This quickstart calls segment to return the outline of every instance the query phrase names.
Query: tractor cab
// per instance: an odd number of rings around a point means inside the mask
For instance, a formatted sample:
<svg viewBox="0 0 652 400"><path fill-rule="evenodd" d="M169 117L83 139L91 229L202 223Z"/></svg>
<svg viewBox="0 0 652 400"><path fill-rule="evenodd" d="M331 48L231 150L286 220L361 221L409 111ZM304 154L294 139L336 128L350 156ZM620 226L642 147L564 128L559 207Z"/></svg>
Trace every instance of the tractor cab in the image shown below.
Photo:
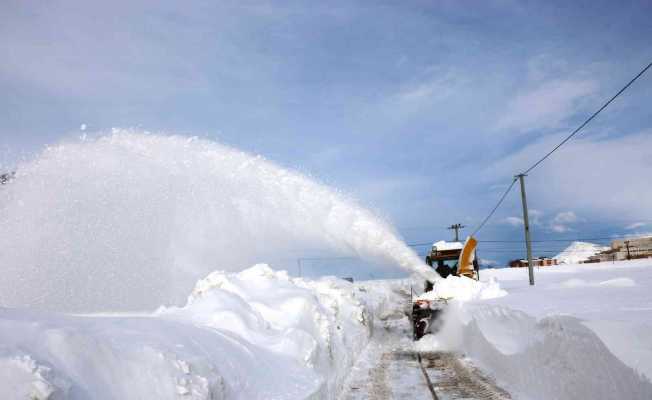
<svg viewBox="0 0 652 400"><path fill-rule="evenodd" d="M441 241L434 243L430 251L425 260L427 264L433 268L443 279L450 275L457 276L463 276L477 280L479 277L479 265L476 256L476 252L477 240L470 236L463 245L461 242L451 242Z"/></svg>
<svg viewBox="0 0 652 400"><path fill-rule="evenodd" d="M426 263L437 271L437 272L443 279L450 275L457 275L458 264L460 255L464 246L459 242L452 242L440 241L433 244L430 252L426 257Z"/></svg>

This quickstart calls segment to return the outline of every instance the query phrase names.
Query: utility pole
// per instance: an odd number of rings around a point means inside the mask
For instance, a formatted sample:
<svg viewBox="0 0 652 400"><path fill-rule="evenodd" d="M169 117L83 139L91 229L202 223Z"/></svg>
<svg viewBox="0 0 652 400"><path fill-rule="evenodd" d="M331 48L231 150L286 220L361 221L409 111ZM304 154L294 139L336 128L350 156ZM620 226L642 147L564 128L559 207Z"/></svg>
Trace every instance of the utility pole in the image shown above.
<svg viewBox="0 0 652 400"><path fill-rule="evenodd" d="M529 225L529 220L524 181L525 174L520 174L515 176L519 178L521 193L522 202L523 210L523 215L526 245L528 265L529 279L530 285L534 285L534 278L533 265L531 245L531 241Z"/></svg>
<svg viewBox="0 0 652 400"><path fill-rule="evenodd" d="M459 242L459 230L466 227L466 226L463 225L458 223L459 224L454 224L447 228L447 229L456 231L455 232L455 241L458 242Z"/></svg>
<svg viewBox="0 0 652 400"><path fill-rule="evenodd" d="M627 252L627 260L631 260L630 249L630 245L629 247L630 241L628 240L624 241L624 242L626 246Z"/></svg>

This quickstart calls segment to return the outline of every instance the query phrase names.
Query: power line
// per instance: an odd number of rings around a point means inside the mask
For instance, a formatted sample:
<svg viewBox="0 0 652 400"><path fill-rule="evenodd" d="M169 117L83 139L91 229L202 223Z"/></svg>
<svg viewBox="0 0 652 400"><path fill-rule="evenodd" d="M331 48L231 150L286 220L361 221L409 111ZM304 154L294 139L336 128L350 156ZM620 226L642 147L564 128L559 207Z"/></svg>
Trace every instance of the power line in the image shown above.
<svg viewBox="0 0 652 400"><path fill-rule="evenodd" d="M601 107L595 112L566 138L524 172L522 174L527 174L535 168L546 159L553 153L568 141L591 121L607 107L618 97L626 90L641 76L651 67L652 67L652 63L650 63L644 68L632 79L612 97Z"/></svg>
<svg viewBox="0 0 652 400"><path fill-rule="evenodd" d="M532 243L564 242L579 241L610 241L620 239L625 239L634 238L638 235L632 235L628 234L626 235L615 235L607 237L576 237L572 238L550 239L545 239L531 240ZM478 240L479 243L492 244L501 244L520 243L524 243L526 240ZM408 243L407 246L412 247L429 246L433 244L432 242L421 242L419 243Z"/></svg>
<svg viewBox="0 0 652 400"><path fill-rule="evenodd" d="M472 232L471 236L475 236L475 235L488 221L493 215L498 208L502 203L506 197L513 187L516 181L516 178L514 178L511 183L501 197L496 205L478 227Z"/></svg>
<svg viewBox="0 0 652 400"><path fill-rule="evenodd" d="M525 176L545 160L553 153L573 137L607 107L626 90L641 76L652 66L652 63L650 63L644 68L632 79L612 97L601 107L595 112L566 138L520 175ZM501 205L505 198L516 182L516 178L514 178L509 186L498 202L489 214L473 232L470 236L475 236L480 229L482 229L498 208Z"/></svg>
<svg viewBox="0 0 652 400"><path fill-rule="evenodd" d="M556 242L579 241L591 241L612 240L628 238L632 238L632 235L627 235L623 236L600 237L596 238L576 238L554 239L531 240L531 242ZM524 243L524 240L480 240L477 242L488 243Z"/></svg>

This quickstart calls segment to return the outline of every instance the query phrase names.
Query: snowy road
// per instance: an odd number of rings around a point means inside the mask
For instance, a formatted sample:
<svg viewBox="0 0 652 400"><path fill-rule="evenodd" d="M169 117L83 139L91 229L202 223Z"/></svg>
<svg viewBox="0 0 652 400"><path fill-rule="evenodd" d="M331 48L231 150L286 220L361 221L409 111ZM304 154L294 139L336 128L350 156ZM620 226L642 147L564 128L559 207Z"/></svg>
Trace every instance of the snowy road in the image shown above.
<svg viewBox="0 0 652 400"><path fill-rule="evenodd" d="M412 347L410 327L407 316L383 321L381 327L377 327L372 340L366 347L353 368L340 399L345 400L367 399L382 400L404 398L411 398L417 400L429 400L433 398L430 392Z"/></svg>
<svg viewBox="0 0 652 400"><path fill-rule="evenodd" d="M374 337L361 355L344 387L340 400L372 399L377 400L399 399L408 398L420 400L471 399L488 399L497 400L510 399L509 394L497 387L477 370L455 354L446 352L438 352L420 353L415 351L411 337L410 323L406 316L396 316L391 319L380 321L381 326L374 331Z"/></svg>
<svg viewBox="0 0 652 400"><path fill-rule="evenodd" d="M491 380L486 377L477 369L467 363L457 355L449 352L433 352L429 353L419 353L419 358L424 372L428 375L428 379L435 394L434 399L444 400L445 399L471 399L504 400L511 399L510 395L505 391L495 385Z"/></svg>

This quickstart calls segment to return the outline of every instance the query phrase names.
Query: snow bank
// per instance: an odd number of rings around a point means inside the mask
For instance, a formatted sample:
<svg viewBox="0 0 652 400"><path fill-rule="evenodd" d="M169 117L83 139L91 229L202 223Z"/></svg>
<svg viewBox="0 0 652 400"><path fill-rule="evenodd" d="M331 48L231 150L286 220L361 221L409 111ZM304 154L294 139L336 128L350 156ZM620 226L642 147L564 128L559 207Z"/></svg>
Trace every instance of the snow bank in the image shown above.
<svg viewBox="0 0 652 400"><path fill-rule="evenodd" d="M445 315L444 325L438 334L426 338L416 345L422 351L437 349L458 351L465 354L477 365L492 376L516 398L569 400L581 398L606 399L622 398L643 400L652 398L652 325L652 263L648 260L626 262L554 266L535 270L536 285L532 287L528 285L527 271L512 269L484 271L482 278L487 284L498 279L507 292L506 296L452 303Z"/></svg>
<svg viewBox="0 0 652 400"><path fill-rule="evenodd" d="M574 241L568 247L554 257L553 258L557 259L560 264L576 264L588 260L589 257L601 252L609 249L609 247L586 242Z"/></svg>
<svg viewBox="0 0 652 400"><path fill-rule="evenodd" d="M464 331L464 350L487 371L492 371L516 396L540 399L577 399L581 398L604 399L626 398L643 400L652 398L652 384L613 355L597 335L576 318L568 316L551 316L534 323L518 314L512 316L511 311L504 309L485 309L484 312L476 312ZM497 321L511 326L509 338L519 345L508 349L495 344L484 335L494 329L506 329L496 327ZM505 342L504 337L498 343Z"/></svg>
<svg viewBox="0 0 652 400"><path fill-rule="evenodd" d="M353 285L346 281L330 277L317 280L291 279L285 271L274 271L268 265L260 264L236 274L231 274L221 271L214 272L197 283L185 306L181 307L162 308L157 312L159 316L192 323L196 325L230 332L254 344L295 360L307 368L314 370L326 382L321 394L327 398L333 398L338 391L345 374L352 365L357 353L367 342L371 332L371 320L363 304L355 296Z"/></svg>
<svg viewBox="0 0 652 400"><path fill-rule="evenodd" d="M168 399L333 399L339 392L343 380L371 334L372 320L352 283L334 278L324 278L316 281L289 278L284 271L274 271L266 265L257 265L240 273L215 272L198 282L184 307L162 307L154 315L84 316L49 314L28 310L0 309L0 399L141 399L145 398Z"/></svg>
<svg viewBox="0 0 652 400"><path fill-rule="evenodd" d="M440 279L435 282L433 290L419 295L418 299L424 300L447 299L452 299L459 302L465 302L473 300L477 300L490 299L504 296L508 293L501 289L500 285L496 279L491 279L486 282L482 282L462 276L456 276L450 275L445 279Z"/></svg>

